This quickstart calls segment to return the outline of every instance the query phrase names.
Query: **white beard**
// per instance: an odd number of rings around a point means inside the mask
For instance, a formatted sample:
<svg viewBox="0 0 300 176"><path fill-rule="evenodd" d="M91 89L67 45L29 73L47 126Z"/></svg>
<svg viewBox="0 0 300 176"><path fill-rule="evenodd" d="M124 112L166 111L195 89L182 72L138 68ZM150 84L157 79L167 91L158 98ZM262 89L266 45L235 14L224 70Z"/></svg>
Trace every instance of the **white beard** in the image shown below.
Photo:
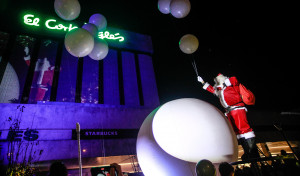
<svg viewBox="0 0 300 176"><path fill-rule="evenodd" d="M225 81L227 78L227 77L223 75L221 75L217 76L214 80L215 84L214 86L215 88L218 87L222 87L223 89Z"/></svg>

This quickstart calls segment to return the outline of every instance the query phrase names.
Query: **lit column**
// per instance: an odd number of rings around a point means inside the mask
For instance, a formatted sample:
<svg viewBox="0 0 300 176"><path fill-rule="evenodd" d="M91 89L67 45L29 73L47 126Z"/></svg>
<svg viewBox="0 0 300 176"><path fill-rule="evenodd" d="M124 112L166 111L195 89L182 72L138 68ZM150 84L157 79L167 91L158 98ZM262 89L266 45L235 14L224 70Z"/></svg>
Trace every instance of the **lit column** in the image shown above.
<svg viewBox="0 0 300 176"><path fill-rule="evenodd" d="M117 51L110 49L108 54L104 60L103 61L103 78L104 100L104 104L119 105L120 103L119 87L118 72L118 64Z"/></svg>
<svg viewBox="0 0 300 176"><path fill-rule="evenodd" d="M144 106L149 107L156 107L160 104L159 101L158 93L156 83L155 75L152 61L152 57L148 55L140 54L138 55L140 72L142 88L144 102Z"/></svg>
<svg viewBox="0 0 300 176"><path fill-rule="evenodd" d="M122 63L123 77L124 95L125 101L125 105L138 106L140 105L139 98L138 86L137 81L137 77L136 68L135 64L134 53L128 52L122 52Z"/></svg>

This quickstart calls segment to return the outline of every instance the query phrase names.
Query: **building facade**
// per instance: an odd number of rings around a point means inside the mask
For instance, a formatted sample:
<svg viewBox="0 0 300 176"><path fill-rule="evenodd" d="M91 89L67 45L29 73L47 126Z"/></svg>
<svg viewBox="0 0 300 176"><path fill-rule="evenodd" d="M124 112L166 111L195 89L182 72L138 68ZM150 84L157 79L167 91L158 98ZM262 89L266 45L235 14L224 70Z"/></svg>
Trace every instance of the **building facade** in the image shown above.
<svg viewBox="0 0 300 176"><path fill-rule="evenodd" d="M127 160L136 154L135 147L138 130L147 115L154 109L159 106L159 100L152 61L153 49L150 36L115 28L108 28L104 31L99 33L95 38L105 40L109 47L109 53L103 60L97 61L92 59L88 56L81 58L77 58L68 53L64 45L64 36L69 29L82 25L78 22L65 24L58 19L38 16L34 13L20 13L19 17L21 21L19 32L12 32L4 29L0 34L1 42L0 55L1 59L0 86L0 121L1 159L3 164L7 164L12 161L28 160L32 162L40 162L39 167L48 168L49 163L56 160L62 160L68 164L68 168L77 167L73 160L77 160L78 154L76 123L80 123L81 151L84 165L88 167L105 165L122 160ZM58 25L67 27L59 30Z"/></svg>

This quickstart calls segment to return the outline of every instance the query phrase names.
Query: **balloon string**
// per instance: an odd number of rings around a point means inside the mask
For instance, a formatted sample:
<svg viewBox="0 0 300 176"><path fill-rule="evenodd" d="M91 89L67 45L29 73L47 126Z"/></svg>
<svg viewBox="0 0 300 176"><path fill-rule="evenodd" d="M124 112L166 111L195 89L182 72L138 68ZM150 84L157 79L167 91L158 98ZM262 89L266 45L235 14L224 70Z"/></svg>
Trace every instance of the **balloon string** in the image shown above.
<svg viewBox="0 0 300 176"><path fill-rule="evenodd" d="M197 74L194 63L193 61L191 62L194 70L196 74Z"/></svg>
<svg viewBox="0 0 300 176"><path fill-rule="evenodd" d="M191 62L194 70L196 74L197 74L194 63L193 61Z"/></svg>
<svg viewBox="0 0 300 176"><path fill-rule="evenodd" d="M197 76L198 78L198 75L197 66L195 61L193 57L192 59L192 65Z"/></svg>

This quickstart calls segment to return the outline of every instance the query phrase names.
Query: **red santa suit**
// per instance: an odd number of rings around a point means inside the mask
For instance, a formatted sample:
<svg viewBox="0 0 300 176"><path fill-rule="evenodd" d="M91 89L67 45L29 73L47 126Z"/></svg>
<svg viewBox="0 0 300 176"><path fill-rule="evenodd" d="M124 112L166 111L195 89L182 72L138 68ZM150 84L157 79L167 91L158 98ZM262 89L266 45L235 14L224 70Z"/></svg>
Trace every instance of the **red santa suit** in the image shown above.
<svg viewBox="0 0 300 176"><path fill-rule="evenodd" d="M239 83L236 77L229 77L231 78L226 78L223 85L219 85L214 87L210 85L210 84L206 82L202 88L216 95L219 99L222 105L226 110L225 114L230 122L236 134L238 139L243 138L247 139L250 138L255 137L255 135L252 129L249 125L248 123L246 114L247 110L244 103L243 102L239 92Z"/></svg>

